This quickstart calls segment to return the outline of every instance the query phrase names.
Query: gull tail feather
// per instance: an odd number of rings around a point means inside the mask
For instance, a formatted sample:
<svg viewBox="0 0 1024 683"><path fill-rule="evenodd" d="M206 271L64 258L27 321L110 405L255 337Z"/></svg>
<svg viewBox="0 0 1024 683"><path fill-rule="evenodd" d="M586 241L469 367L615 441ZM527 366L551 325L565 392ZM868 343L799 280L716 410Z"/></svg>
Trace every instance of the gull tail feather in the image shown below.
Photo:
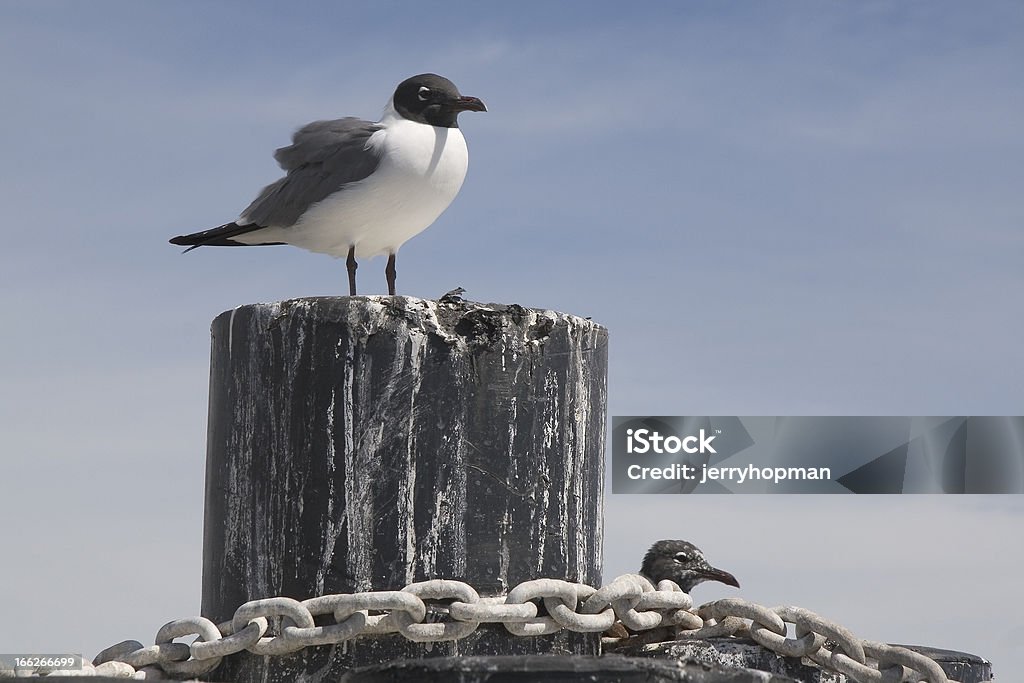
<svg viewBox="0 0 1024 683"><path fill-rule="evenodd" d="M236 221L207 230L171 238L169 242L174 245L190 247L184 253L188 252L201 246L258 246L283 244L280 242L269 242L256 245L247 244L236 241L232 238L245 234L264 229L264 226L253 224L239 225Z"/></svg>

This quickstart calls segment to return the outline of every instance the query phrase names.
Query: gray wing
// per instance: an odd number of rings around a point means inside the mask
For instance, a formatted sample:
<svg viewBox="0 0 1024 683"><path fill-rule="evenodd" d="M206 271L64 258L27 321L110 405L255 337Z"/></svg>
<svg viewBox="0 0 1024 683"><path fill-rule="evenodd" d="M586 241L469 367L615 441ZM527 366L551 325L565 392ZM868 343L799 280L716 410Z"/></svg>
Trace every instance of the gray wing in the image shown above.
<svg viewBox="0 0 1024 683"><path fill-rule="evenodd" d="M367 178L377 167L381 159L376 150L366 148L368 138L383 127L378 124L351 117L335 120L313 122L298 130L293 136L292 145L276 150L275 159L287 173L285 177L266 187L241 215L250 223L262 227L287 227L293 225L308 208L349 184Z"/></svg>

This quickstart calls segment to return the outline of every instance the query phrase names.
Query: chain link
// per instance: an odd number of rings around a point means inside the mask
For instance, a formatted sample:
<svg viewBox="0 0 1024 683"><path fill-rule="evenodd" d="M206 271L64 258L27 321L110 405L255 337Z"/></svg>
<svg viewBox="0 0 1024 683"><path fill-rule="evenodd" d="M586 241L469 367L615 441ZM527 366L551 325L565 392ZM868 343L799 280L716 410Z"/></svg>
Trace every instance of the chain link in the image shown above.
<svg viewBox="0 0 1024 683"><path fill-rule="evenodd" d="M88 668L113 672L120 676L193 678L213 671L224 657L246 650L258 655L283 655L313 646L338 644L358 637L397 633L414 642L452 641L467 637L482 624L502 624L513 636L530 637L566 630L580 632L621 631L623 626L635 632L670 626L676 639L699 639L744 636L784 656L804 658L822 668L844 674L857 683L898 683L904 681L949 682L936 661L905 648L859 639L842 626L805 609L789 606L769 608L736 598L718 600L694 609L691 597L671 581L661 581L657 587L640 574L627 574L600 588L554 579L538 579L518 584L503 597L482 597L467 583L449 580L432 580L412 584L400 590L327 595L300 601L283 597L254 600L239 606L231 620L217 625L202 616L173 621L160 628L151 647L128 640L102 651ZM317 626L314 617L329 617L334 623ZM604 638L605 645L612 646L629 639ZM425 623L428 615L444 614L443 620ZM196 635L189 645L174 640ZM788 624L793 624L796 637L789 637ZM270 624L280 624L271 635Z"/></svg>
<svg viewBox="0 0 1024 683"><path fill-rule="evenodd" d="M721 620L717 625L733 620L740 621L740 627L731 633L747 635L756 642L784 656L805 658L824 669L841 673L857 683L900 683L904 681L935 683L949 683L945 674L937 662L923 655L901 647L859 639L843 626L806 609L790 606L768 608L737 598L721 599L701 606L697 613L706 620ZM787 622L795 626L796 639L788 638ZM680 637L711 637L687 632L680 631ZM701 631L713 632L714 627L705 626Z"/></svg>

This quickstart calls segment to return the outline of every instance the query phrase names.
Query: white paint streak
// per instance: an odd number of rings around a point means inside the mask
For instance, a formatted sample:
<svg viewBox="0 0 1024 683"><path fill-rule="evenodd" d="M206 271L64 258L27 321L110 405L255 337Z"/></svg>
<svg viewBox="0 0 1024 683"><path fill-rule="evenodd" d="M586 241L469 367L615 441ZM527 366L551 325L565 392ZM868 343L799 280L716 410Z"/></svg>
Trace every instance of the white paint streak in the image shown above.
<svg viewBox="0 0 1024 683"><path fill-rule="evenodd" d="M353 350L350 348L343 367L343 425L345 476L345 514L347 537L349 574L355 579L357 589L369 589L369 560L364 549L365 539L368 532L363 523L363 506L361 486L362 479L356 475L359 469L354 429L354 413L356 402L354 393L355 375ZM356 330L355 321L350 321L350 327Z"/></svg>
<svg viewBox="0 0 1024 683"><path fill-rule="evenodd" d="M413 385L410 392L407 429L408 433L406 456L407 477L406 475L407 488L405 499L410 511L405 515L406 557L407 582L415 581L415 564L411 559L416 557L417 545L415 526L415 519L416 461L415 463L416 443L415 431L418 417L416 404L422 383L423 373L423 362L425 355L425 338L419 330L413 328L409 330L411 346L408 357L409 361L408 372L413 379Z"/></svg>
<svg viewBox="0 0 1024 683"><path fill-rule="evenodd" d="M232 309L229 320L228 339L228 343L227 347L229 360L231 360L233 348L233 338L235 317L240 307Z"/></svg>

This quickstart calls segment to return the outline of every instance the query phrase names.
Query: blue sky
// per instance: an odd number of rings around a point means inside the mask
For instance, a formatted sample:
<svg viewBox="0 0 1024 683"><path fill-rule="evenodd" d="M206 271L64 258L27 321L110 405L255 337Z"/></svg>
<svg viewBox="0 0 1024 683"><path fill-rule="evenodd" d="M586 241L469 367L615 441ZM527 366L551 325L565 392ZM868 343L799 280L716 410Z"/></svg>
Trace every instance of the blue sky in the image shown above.
<svg viewBox="0 0 1024 683"><path fill-rule="evenodd" d="M96 650L123 638L149 639L160 624L198 610L209 323L217 313L243 303L345 292L343 264L294 249L202 249L184 256L166 238L230 221L278 171L271 155L305 121L349 115L376 118L397 82L414 73L437 71L488 103L489 113L461 116L472 164L461 195L434 226L402 248L398 292L430 299L461 285L472 299L550 308L596 318L611 331L610 414L1022 414L1024 247L1024 79L1024 5L1017 3L898 2L662 3L623 9L621 3L401 4L201 2L11 2L0 3L1 199L4 210L0 289L6 307L0 347L0 483L7 555L0 591L0 650ZM740 577L746 598L803 605L845 622L864 637L960 648L993 658L1004 673L1023 665L1024 621L1001 610L1024 597L1015 570L1024 560L1021 499L716 497L695 498L608 496L607 576L635 569L644 546L660 537L688 536ZM965 633L935 599L953 584L978 626ZM985 555L985 585L972 586L951 544ZM361 264L362 292L384 291L383 260ZM52 615L65 609L96 616L96 627L83 635ZM877 604L914 604L880 623L867 612ZM808 520L813 536L773 520ZM851 539L822 552L820 537ZM999 621L1011 635L993 635L987 624ZM863 548L887 548L885 563Z"/></svg>

